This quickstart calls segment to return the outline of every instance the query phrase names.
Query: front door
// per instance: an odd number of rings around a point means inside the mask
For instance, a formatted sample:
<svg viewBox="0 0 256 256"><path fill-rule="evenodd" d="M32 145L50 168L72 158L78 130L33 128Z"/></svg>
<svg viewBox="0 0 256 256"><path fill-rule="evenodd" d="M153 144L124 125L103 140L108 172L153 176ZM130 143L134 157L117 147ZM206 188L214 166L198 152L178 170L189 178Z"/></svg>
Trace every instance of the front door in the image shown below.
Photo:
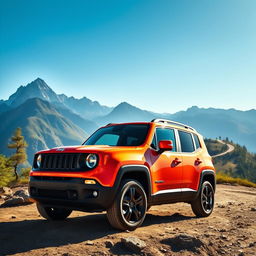
<svg viewBox="0 0 256 256"><path fill-rule="evenodd" d="M175 133L173 129L157 127L155 133L154 138L152 142L150 153L151 163L151 172L153 179L153 194L174 192L178 192L180 190L182 182L182 170L181 153L177 152L177 145ZM159 152L158 145L160 140L171 140L173 143L173 150L169 151Z"/></svg>

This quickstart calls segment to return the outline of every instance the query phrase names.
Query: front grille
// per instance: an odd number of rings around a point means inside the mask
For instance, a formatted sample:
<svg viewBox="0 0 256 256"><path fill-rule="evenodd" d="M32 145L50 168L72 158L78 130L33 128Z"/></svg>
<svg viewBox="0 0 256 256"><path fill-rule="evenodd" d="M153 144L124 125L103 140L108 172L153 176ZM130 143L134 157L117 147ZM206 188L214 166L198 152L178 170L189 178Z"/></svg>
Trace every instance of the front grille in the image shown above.
<svg viewBox="0 0 256 256"><path fill-rule="evenodd" d="M44 154L40 155L42 156L41 164L40 168L37 168L36 159L37 156L35 156L34 167L35 169L46 170L52 170L50 171L57 170L61 170L76 171L80 170L85 167L84 166L85 158L86 154L76 153L54 153L50 154Z"/></svg>

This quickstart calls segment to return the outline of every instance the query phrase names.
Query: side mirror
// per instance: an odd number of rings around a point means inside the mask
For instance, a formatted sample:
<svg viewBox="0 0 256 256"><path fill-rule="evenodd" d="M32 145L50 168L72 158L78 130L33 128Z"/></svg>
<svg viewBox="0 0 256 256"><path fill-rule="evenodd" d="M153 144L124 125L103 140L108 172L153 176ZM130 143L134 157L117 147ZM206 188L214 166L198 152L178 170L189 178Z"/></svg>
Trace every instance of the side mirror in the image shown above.
<svg viewBox="0 0 256 256"><path fill-rule="evenodd" d="M172 140L161 140L163 141L159 141L159 145L157 146L159 146L159 150L162 151L170 150L170 152L173 148L173 144Z"/></svg>

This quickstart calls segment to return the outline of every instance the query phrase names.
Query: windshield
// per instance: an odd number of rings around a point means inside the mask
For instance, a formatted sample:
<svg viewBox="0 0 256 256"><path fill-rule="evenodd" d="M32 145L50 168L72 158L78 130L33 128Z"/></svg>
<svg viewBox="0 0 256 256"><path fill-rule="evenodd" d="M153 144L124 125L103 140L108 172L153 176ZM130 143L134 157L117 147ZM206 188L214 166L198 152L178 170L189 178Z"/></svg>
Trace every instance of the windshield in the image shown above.
<svg viewBox="0 0 256 256"><path fill-rule="evenodd" d="M149 128L149 124L122 124L120 125L116 125L105 127L102 128L98 130L90 137L85 141L83 145L98 145L121 146L139 146L143 144L146 138Z"/></svg>

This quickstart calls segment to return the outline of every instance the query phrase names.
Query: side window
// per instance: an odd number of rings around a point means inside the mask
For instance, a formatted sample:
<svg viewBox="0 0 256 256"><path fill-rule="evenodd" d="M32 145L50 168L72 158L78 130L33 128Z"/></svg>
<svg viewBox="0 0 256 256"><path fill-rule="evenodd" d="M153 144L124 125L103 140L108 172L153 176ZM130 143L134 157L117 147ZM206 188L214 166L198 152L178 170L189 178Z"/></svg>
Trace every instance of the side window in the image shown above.
<svg viewBox="0 0 256 256"><path fill-rule="evenodd" d="M182 152L193 152L195 150L194 147L193 141L192 139L192 135L189 133L181 131L179 131L179 135L180 139L181 147Z"/></svg>
<svg viewBox="0 0 256 256"><path fill-rule="evenodd" d="M152 141L152 142L150 146L154 149L156 150L157 149L157 145L155 133Z"/></svg>
<svg viewBox="0 0 256 256"><path fill-rule="evenodd" d="M198 136L195 134L193 134L194 139L195 143L196 149L201 148L200 142Z"/></svg>
<svg viewBox="0 0 256 256"><path fill-rule="evenodd" d="M156 130L157 144L158 146L159 141L164 140L172 140L173 144L173 149L174 150L171 150L176 152L176 143L174 131L173 129L161 128L157 128Z"/></svg>

